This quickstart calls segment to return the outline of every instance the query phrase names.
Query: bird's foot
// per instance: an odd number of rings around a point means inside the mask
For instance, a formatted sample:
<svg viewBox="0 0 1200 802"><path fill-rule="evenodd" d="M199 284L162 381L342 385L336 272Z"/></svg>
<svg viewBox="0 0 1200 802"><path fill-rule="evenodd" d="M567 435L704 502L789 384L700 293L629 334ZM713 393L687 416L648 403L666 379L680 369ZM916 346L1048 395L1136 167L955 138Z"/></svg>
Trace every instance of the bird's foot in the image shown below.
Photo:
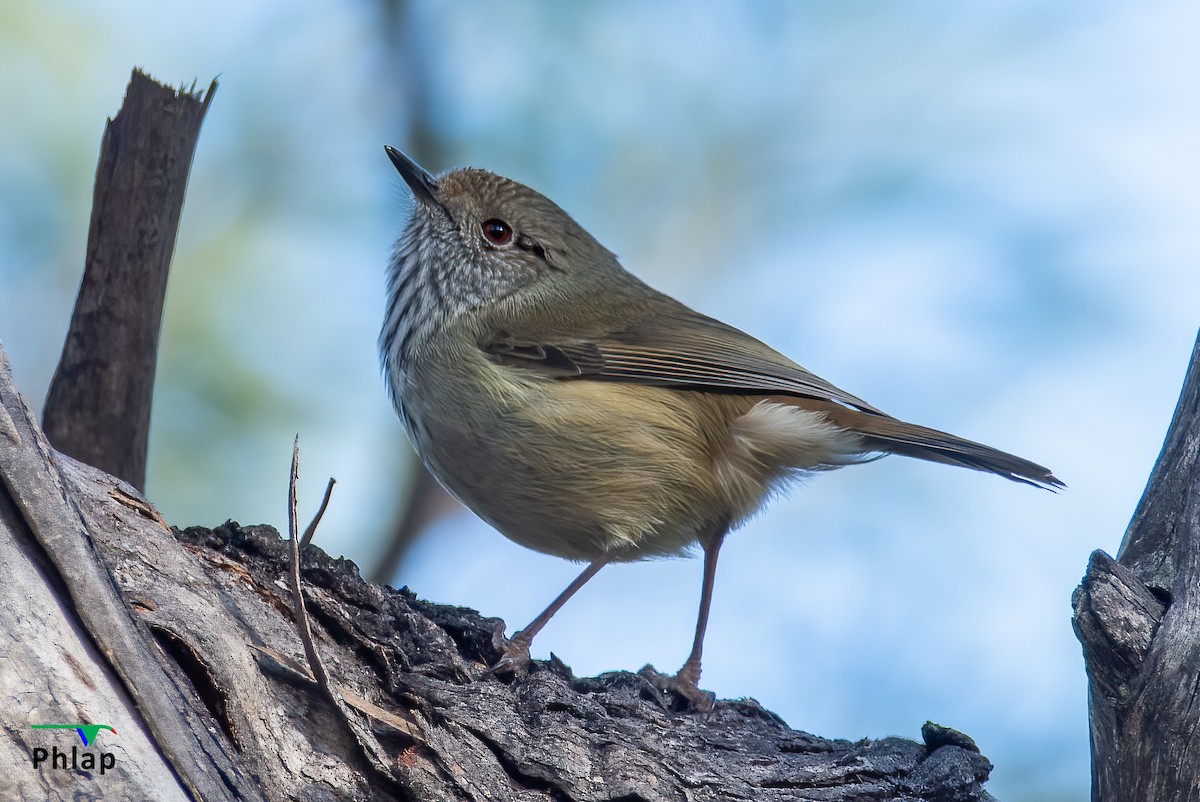
<svg viewBox="0 0 1200 802"><path fill-rule="evenodd" d="M699 667L690 663L686 663L675 676L665 675L655 671L649 666L640 673L652 682L661 693L674 695L678 701L671 707L680 712L708 713L713 709L716 697L714 693L700 689L698 683L700 674Z"/></svg>
<svg viewBox="0 0 1200 802"><path fill-rule="evenodd" d="M524 631L517 633L514 637L505 641L500 658L488 671L494 674L512 675L518 677L526 675L531 661L529 649L531 638L525 637Z"/></svg>
<svg viewBox="0 0 1200 802"><path fill-rule="evenodd" d="M711 692L700 689L698 685L699 675L699 670L689 671L687 665L674 676L667 679L666 688L686 700L688 710L700 713L710 713L715 703L715 694Z"/></svg>

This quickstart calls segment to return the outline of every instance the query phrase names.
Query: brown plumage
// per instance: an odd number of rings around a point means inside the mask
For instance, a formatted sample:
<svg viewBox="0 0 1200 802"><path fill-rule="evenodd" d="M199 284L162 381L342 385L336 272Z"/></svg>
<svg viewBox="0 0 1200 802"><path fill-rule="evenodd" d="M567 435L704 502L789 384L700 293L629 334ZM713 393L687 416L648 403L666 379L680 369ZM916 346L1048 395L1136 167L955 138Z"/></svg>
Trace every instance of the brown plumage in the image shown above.
<svg viewBox="0 0 1200 802"><path fill-rule="evenodd" d="M509 335L484 346L502 364L520 368L540 370L561 379L588 379L670 387L682 390L738 394L755 398L769 396L772 401L820 414L837 427L863 436L863 451L902 455L994 473L1014 481L1052 489L1064 486L1048 469L1033 462L981 444L929 428L900 421L813 374L744 332L695 312L670 300L651 317L622 321L621 328L594 339L559 342L529 342ZM817 466L795 465L801 469Z"/></svg>
<svg viewBox="0 0 1200 802"><path fill-rule="evenodd" d="M527 660L530 640L569 596L608 562L678 554L698 543L706 553L701 607L691 654L670 686L701 706L707 697L698 690L701 651L717 558L723 538L791 478L895 453L960 466L1051 489L1063 486L1048 469L1016 456L948 434L895 419L798 365L746 333L690 309L626 273L613 255L552 202L518 183L480 170L455 170L435 179L396 150L387 149L418 203L397 247L390 278L388 311L380 341L389 387L412 441L431 472L458 498L509 538L533 549L591 564L546 611L510 641L500 667L519 670Z"/></svg>

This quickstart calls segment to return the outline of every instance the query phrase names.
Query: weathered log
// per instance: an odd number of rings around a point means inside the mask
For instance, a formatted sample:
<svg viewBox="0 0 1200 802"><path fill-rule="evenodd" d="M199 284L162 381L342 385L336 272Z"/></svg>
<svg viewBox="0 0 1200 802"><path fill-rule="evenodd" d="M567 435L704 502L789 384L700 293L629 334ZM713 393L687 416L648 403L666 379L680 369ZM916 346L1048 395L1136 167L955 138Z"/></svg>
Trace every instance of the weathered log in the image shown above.
<svg viewBox="0 0 1200 802"><path fill-rule="evenodd" d="M269 526L171 530L138 491L120 480L52 451L14 387L0 350L0 554L9 577L0 589L0 758L18 770L0 774L0 798L51 800L97 797L129 799L562 800L989 800L982 787L992 766L965 736L927 724L923 744L899 738L856 742L828 740L794 730L752 700L720 701L708 716L679 711L679 700L657 689L651 668L577 679L561 661L537 662L527 676L502 680L487 669L497 658L505 624L472 611L424 602L410 592L366 583L353 565L308 546L302 554L302 587L319 649L346 713L338 711L308 676L290 602L287 546ZM105 775L32 767L32 749L68 746L70 733L31 729L34 723L111 724L97 745L115 756Z"/></svg>
<svg viewBox="0 0 1200 802"><path fill-rule="evenodd" d="M1163 448L1115 560L1099 550L1091 555L1087 573L1073 597L1075 630L1083 646L1089 680L1090 729L1093 761L1092 798L1098 802L1200 801L1200 484L1200 342L1198 338Z"/></svg>
<svg viewBox="0 0 1200 802"><path fill-rule="evenodd" d="M211 720L189 680L155 642L103 558L106 533L157 529L164 544L171 534L156 512L132 487L110 477L103 492L79 478L84 475L108 476L53 452L32 413L14 387L6 354L0 347L0 561L7 577L0 584L0 717L7 737L0 739L2 765L23 770L0 772L0 799L74 799L79 792L90 798L234 800L263 798L239 766L234 746L211 730ZM121 758L108 776L32 767L33 749L71 748L61 732L34 730L32 725L58 723L108 724L120 735L97 742ZM155 548L155 538L143 538L142 548Z"/></svg>

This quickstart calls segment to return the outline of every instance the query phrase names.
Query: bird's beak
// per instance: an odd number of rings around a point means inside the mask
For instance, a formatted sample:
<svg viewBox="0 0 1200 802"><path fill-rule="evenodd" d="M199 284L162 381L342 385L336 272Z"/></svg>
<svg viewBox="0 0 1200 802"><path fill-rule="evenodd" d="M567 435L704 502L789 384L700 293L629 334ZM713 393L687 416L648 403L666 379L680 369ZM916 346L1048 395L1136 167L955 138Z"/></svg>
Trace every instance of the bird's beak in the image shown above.
<svg viewBox="0 0 1200 802"><path fill-rule="evenodd" d="M442 207L438 191L438 183L432 175L404 153L389 145L384 145L385 151L392 162L412 191L416 199L421 203L427 206Z"/></svg>

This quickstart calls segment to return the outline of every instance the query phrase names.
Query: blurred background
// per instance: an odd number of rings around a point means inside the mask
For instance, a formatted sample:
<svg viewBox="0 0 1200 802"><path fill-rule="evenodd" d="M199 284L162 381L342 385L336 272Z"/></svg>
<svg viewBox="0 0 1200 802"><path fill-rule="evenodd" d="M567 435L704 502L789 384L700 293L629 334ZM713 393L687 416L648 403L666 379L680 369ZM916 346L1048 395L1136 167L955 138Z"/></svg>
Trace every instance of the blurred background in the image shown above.
<svg viewBox="0 0 1200 802"><path fill-rule="evenodd" d="M739 326L890 413L1004 448L1050 466L1070 487L1058 496L971 472L895 458L818 477L780 500L726 542L701 682L722 697L753 696L797 728L834 737L917 736L926 718L967 732L996 765L990 791L1006 801L1086 800L1089 782L1085 676L1068 603L1093 548L1115 551L1162 441L1200 320L1200 173L1199 6L1193 3L732 3L373 2L207 3L203 9L117 0L2 4L0 12L0 335L25 396L39 410L60 351L83 261L94 169L105 118L117 112L133 65L170 84L221 82L200 137L169 287L151 439L148 494L173 524L283 523L291 437L301 433L301 518L314 512L327 476L339 481L317 543L373 571L401 520L413 474L409 447L388 403L376 356L387 254L408 210L409 195L381 149L391 142L438 170L469 163L511 176L555 199L644 279L700 310ZM555 652L580 675L652 664L673 672L687 655L699 592L698 559L608 567L559 614L534 645L535 658ZM412 541L390 580L435 601L472 606L522 627L579 571L577 566L517 548L466 512L447 508Z"/></svg>

